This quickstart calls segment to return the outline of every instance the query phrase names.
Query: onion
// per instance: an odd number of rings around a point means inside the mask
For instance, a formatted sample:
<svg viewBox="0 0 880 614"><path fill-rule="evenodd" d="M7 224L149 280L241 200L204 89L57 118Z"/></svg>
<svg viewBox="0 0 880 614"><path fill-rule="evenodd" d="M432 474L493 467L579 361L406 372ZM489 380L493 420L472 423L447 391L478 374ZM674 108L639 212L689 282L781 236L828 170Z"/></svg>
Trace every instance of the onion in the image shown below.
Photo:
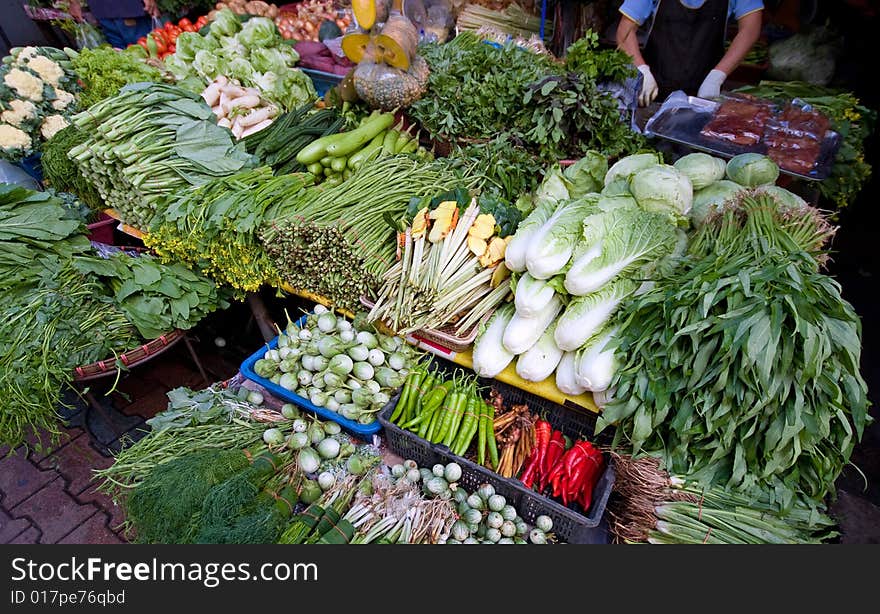
<svg viewBox="0 0 880 614"><path fill-rule="evenodd" d="M325 471L318 475L317 481L319 485L322 490L326 491L333 487L336 481L335 477L332 473Z"/></svg>

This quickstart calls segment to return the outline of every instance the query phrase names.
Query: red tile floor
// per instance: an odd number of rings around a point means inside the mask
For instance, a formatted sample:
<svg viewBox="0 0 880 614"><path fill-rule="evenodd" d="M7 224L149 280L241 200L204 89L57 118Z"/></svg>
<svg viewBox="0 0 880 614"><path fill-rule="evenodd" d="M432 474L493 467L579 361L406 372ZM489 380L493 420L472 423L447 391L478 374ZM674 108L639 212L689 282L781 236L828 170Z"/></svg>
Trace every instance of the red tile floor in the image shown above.
<svg viewBox="0 0 880 614"><path fill-rule="evenodd" d="M96 491L97 484L92 471L111 465L113 451L118 450L120 437L127 435L135 437L147 419L166 408L166 391L179 386L202 388L205 384L182 343L152 360L135 368L120 381L115 392L105 396L111 382L92 382L92 392L105 408L103 416L74 396L75 407L66 414L69 424L63 428L61 440L50 447L45 433L34 433L28 447L22 446L7 454L8 450L0 450L0 543L81 543L100 544L125 543L122 533L123 513L105 494ZM210 352L198 352L212 382L226 379L237 373L237 366Z"/></svg>

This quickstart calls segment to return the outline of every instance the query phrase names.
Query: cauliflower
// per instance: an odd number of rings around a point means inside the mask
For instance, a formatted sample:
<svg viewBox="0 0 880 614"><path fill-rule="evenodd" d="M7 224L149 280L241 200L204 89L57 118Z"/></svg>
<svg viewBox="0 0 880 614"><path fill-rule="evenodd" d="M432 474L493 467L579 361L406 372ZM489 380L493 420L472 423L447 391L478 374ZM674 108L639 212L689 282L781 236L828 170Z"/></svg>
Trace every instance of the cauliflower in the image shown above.
<svg viewBox="0 0 880 614"><path fill-rule="evenodd" d="M0 148L9 149L19 149L26 150L31 148L32 142L28 134L16 127L5 124L0 124Z"/></svg>
<svg viewBox="0 0 880 614"><path fill-rule="evenodd" d="M43 83L40 79L29 73L17 68L13 68L4 77L4 83L9 87L16 91L18 95L36 102L41 102L43 99Z"/></svg>
<svg viewBox="0 0 880 614"><path fill-rule="evenodd" d="M61 111L68 107L75 99L74 95L61 89L54 88L56 99L51 102L53 109Z"/></svg>
<svg viewBox="0 0 880 614"><path fill-rule="evenodd" d="M54 86L58 85L60 80L64 75L63 69L54 61L42 55L38 55L27 60L27 67L37 73L42 80Z"/></svg>
<svg viewBox="0 0 880 614"><path fill-rule="evenodd" d="M37 110L34 104L27 100L13 99L8 103L11 109L4 111L0 115L1 120L15 127L20 127L29 120L36 118Z"/></svg>
<svg viewBox="0 0 880 614"><path fill-rule="evenodd" d="M40 129L42 137L47 140L51 138L60 130L69 126L69 123L63 116L55 114L56 115L49 115L44 119Z"/></svg>
<svg viewBox="0 0 880 614"><path fill-rule="evenodd" d="M39 52L37 48L33 46L28 46L21 50L18 56L16 56L16 60L20 62L26 62L30 59L35 57L39 55Z"/></svg>

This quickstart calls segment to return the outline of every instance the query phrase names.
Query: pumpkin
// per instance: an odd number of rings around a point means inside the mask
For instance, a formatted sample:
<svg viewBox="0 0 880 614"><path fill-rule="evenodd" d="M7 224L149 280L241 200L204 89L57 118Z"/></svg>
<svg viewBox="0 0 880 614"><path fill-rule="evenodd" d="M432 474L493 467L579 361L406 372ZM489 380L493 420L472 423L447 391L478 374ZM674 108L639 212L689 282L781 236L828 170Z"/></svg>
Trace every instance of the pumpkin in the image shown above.
<svg viewBox="0 0 880 614"><path fill-rule="evenodd" d="M406 71L383 64L378 64L367 61L360 63L356 68L353 75L354 84L358 95L372 107L388 111L406 107L421 97L425 93L429 74L429 70L426 60L416 55L411 64L410 69Z"/></svg>

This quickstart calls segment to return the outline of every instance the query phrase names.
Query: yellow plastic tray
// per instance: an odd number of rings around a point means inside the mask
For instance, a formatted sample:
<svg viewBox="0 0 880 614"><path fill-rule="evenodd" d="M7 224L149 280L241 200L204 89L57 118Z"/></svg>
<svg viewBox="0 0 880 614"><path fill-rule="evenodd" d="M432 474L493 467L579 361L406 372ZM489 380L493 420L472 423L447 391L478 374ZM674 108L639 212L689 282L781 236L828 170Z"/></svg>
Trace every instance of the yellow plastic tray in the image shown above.
<svg viewBox="0 0 880 614"><path fill-rule="evenodd" d="M114 209L105 209L104 213L110 217L120 222L118 229L124 233L139 239L143 239L146 233L124 223L121 218L120 214Z"/></svg>

